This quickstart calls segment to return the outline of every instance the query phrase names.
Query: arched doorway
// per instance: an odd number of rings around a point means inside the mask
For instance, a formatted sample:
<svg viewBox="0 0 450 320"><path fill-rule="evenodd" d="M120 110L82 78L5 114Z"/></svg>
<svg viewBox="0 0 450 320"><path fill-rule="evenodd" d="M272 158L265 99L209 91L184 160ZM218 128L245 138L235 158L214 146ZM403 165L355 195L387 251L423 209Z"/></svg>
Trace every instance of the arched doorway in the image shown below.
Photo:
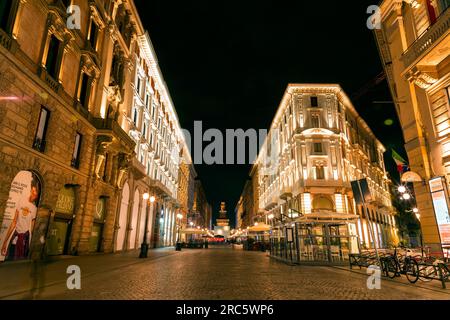
<svg viewBox="0 0 450 320"><path fill-rule="evenodd" d="M122 191L122 196L119 216L118 225L119 223L119 228L117 233L116 242L116 250L119 251L123 250L124 243L127 225L127 214L128 210L129 200L130 191L128 183L125 183L125 184Z"/></svg>
<svg viewBox="0 0 450 320"><path fill-rule="evenodd" d="M72 228L72 224L75 212L75 187L67 185L60 190L55 208L55 216L50 228L49 229L49 235L46 246L48 255L59 255L68 254L70 242L69 244Z"/></svg>
<svg viewBox="0 0 450 320"><path fill-rule="evenodd" d="M137 229L137 224L139 212L139 208L140 194L138 190L136 190L134 194L134 200L132 213L131 218L131 226L130 224L131 229L129 241L129 248L133 250L136 246L135 241L136 243Z"/></svg>
<svg viewBox="0 0 450 320"><path fill-rule="evenodd" d="M0 261L24 259L28 258L31 241L37 216L37 210L41 196L41 182L36 174L30 171L20 171L12 181L10 189L8 203L4 212L2 225L0 231Z"/></svg>
<svg viewBox="0 0 450 320"><path fill-rule="evenodd" d="M91 234L89 241L90 252L100 252L103 238L104 225L106 221L107 206L107 202L108 198L104 196L98 198L95 209L94 220L92 227Z"/></svg>

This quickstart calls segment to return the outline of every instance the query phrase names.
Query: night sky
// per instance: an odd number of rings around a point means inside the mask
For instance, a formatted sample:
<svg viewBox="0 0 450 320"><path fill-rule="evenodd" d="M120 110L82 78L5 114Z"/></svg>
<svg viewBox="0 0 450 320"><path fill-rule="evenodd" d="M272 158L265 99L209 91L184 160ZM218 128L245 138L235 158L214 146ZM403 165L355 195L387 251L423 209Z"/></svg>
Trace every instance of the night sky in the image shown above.
<svg viewBox="0 0 450 320"><path fill-rule="evenodd" d="M257 0L197 1L135 0L141 19L151 38L164 76L176 108L182 128L192 130L194 121L203 120L203 131L209 128L228 129L247 128L263 129L269 127L288 83L339 83L350 97L359 112L388 151L384 156L393 181L399 180L389 148L393 148L406 159L401 132L386 80L374 86L372 81L383 71L372 31L366 27L367 7L378 2L373 0L345 1L279 1ZM234 224L234 209L249 173L250 165L195 165L216 216L221 201L226 201L230 217ZM387 119L394 120L392 125L384 124Z"/></svg>

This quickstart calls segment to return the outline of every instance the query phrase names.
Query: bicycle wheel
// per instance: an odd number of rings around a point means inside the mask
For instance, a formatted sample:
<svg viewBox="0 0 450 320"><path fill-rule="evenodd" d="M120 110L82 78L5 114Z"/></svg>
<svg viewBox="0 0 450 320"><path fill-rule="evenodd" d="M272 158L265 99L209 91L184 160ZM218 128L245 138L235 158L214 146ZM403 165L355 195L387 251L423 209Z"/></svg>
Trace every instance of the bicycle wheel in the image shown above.
<svg viewBox="0 0 450 320"><path fill-rule="evenodd" d="M387 258L385 266L386 268L386 272L389 278L394 279L396 276L398 272L398 269L396 261L392 258L388 259Z"/></svg>
<svg viewBox="0 0 450 320"><path fill-rule="evenodd" d="M439 276L437 271L435 267L433 266L427 266L422 268L421 267L419 274L419 279L423 282L428 282L438 278Z"/></svg>
<svg viewBox="0 0 450 320"><path fill-rule="evenodd" d="M409 260L405 261L405 270L406 276L409 282L412 283L416 283L419 278L419 267L417 261L416 261L413 259L407 259Z"/></svg>

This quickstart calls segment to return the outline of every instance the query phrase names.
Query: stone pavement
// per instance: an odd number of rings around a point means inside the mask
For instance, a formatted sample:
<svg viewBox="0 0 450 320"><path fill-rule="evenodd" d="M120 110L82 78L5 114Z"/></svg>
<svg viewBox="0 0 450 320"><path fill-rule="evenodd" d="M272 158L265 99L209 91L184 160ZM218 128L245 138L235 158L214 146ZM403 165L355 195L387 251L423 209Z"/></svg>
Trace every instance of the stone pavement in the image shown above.
<svg viewBox="0 0 450 320"><path fill-rule="evenodd" d="M199 250L184 250L176 253L173 248L151 253L152 257L143 261L134 256L118 255L91 257L78 257L66 262L60 261L49 266L45 274L56 272L60 275L59 281L42 289L36 298L43 299L124 299L215 300L221 299L228 300L274 300L336 299L343 300L366 299L395 299L399 300L418 299L435 299L450 300L450 290L442 290L438 282L421 285L411 285L402 280L382 280L381 290L369 290L366 285L367 275L358 271L352 272L346 269L318 266L290 266L271 259L261 252L247 252L224 247ZM81 290L67 290L65 268L68 264L79 264L82 273ZM10 299L30 298L26 292L6 297ZM0 265L0 279L4 277Z"/></svg>
<svg viewBox="0 0 450 320"><path fill-rule="evenodd" d="M173 248L162 248L158 249L149 250L148 259L139 259L139 250L135 250L123 253L109 254L103 254L84 256L63 256L54 258L50 261L45 263L33 263L29 261L20 261L0 263L0 299L27 299L40 293L45 292L47 287L62 287L66 288L66 282L69 275L66 273L68 265L76 265L80 267L83 279L93 277L98 274L107 273L128 266L141 263L171 255L176 253Z"/></svg>

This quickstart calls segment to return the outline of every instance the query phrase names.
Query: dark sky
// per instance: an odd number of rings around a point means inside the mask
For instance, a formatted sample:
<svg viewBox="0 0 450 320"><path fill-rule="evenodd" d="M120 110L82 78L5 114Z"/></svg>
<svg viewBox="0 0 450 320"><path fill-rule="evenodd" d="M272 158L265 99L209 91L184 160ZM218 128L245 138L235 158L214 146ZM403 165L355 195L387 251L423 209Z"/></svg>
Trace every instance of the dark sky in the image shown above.
<svg viewBox="0 0 450 320"><path fill-rule="evenodd" d="M141 19L151 38L164 76L176 108L182 128L192 130L195 119L203 121L203 130L209 128L228 129L269 128L288 83L339 83L350 97L356 94L383 71L373 35L365 25L369 16L366 12L368 6L378 2L373 0L343 1L324 1L214 0L179 1L157 0L135 0ZM386 80L375 86L369 86L369 90L353 101L358 111L389 151L384 155L393 179L399 180L389 150L392 146L405 158L402 135L393 104L379 102L392 101ZM196 165L197 170L215 214L219 209L220 201L226 201L228 212L233 213L250 169L249 165ZM388 119L393 119L393 125L388 126L383 123Z"/></svg>

